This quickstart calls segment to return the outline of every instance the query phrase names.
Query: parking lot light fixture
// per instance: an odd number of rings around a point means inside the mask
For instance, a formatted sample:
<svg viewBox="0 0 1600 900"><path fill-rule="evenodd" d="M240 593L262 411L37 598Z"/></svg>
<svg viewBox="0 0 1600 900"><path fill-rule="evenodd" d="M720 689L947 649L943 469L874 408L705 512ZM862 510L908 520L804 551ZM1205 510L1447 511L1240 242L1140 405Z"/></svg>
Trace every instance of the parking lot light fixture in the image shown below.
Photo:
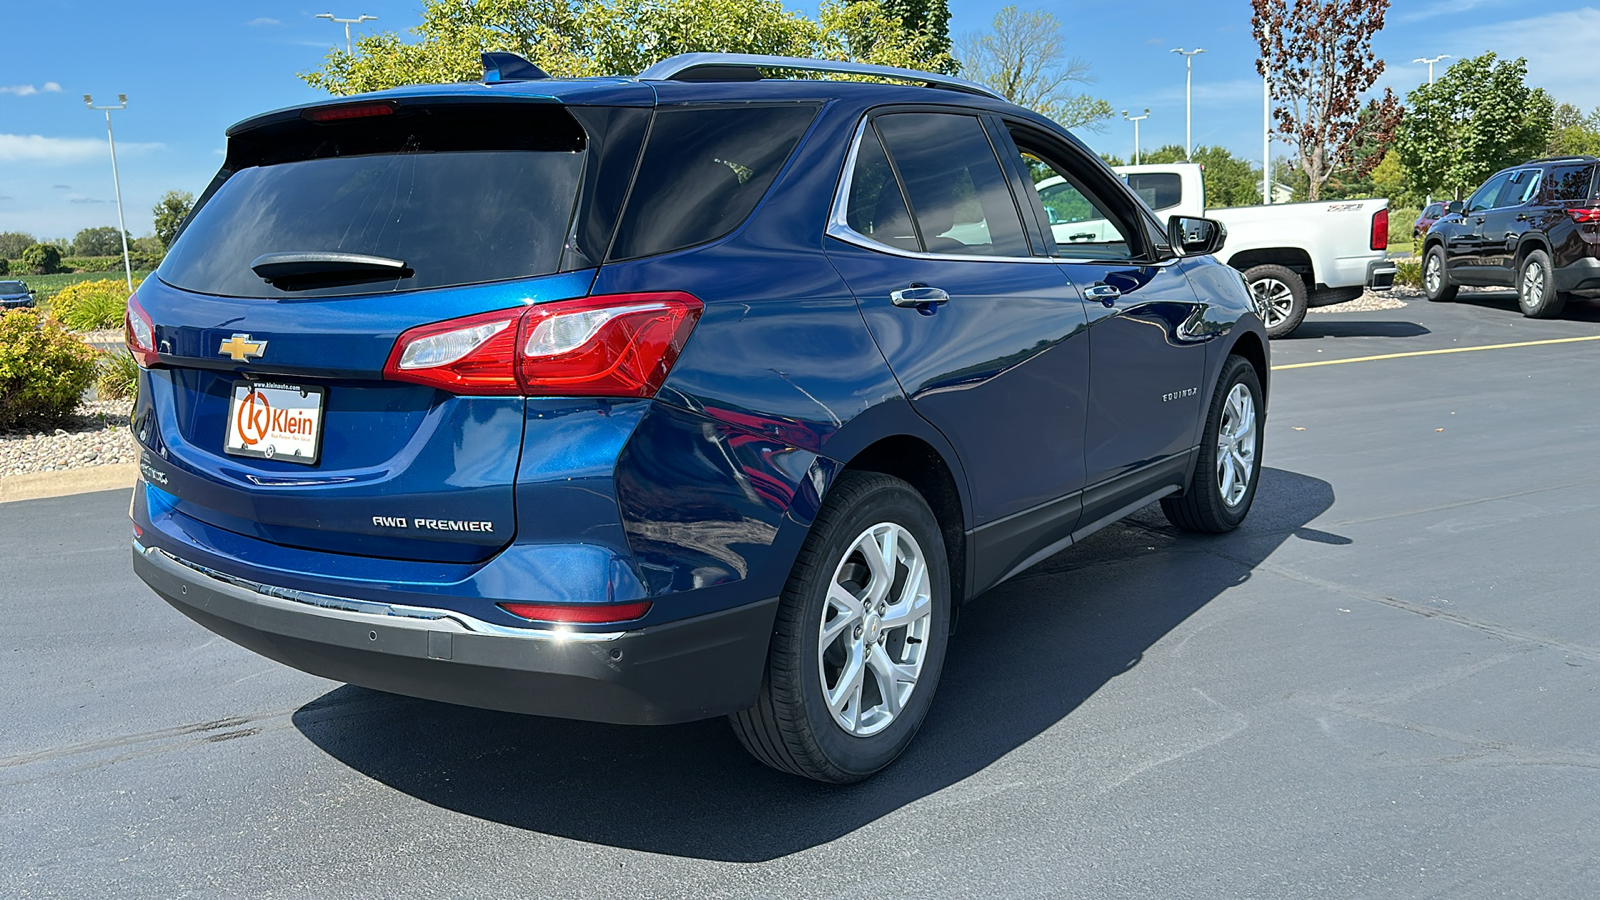
<svg viewBox="0 0 1600 900"><path fill-rule="evenodd" d="M1145 108L1142 115L1136 116L1129 116L1127 109L1122 111L1123 118L1133 123L1134 127L1135 146L1134 153L1134 165L1139 165L1141 160L1140 153L1139 122L1149 117L1150 112L1150 108Z"/></svg>
<svg viewBox="0 0 1600 900"><path fill-rule="evenodd" d="M1415 58L1413 62L1427 64L1429 73L1428 82L1431 87L1434 83L1434 65L1444 59L1453 58L1450 54L1442 54L1438 56L1430 58Z"/></svg>
<svg viewBox="0 0 1600 900"><path fill-rule="evenodd" d="M126 232L118 171L110 111L126 109L127 99L126 94L118 94L119 106L94 106L91 95L85 94L83 98L87 107L91 110L101 110L105 111L113 172L114 188L117 203L118 219L118 231L122 244L127 287L131 295L133 289L131 274L131 264Z"/></svg>
<svg viewBox="0 0 1600 900"><path fill-rule="evenodd" d="M363 14L355 18L339 18L330 13L316 14L315 18L323 18L344 25L345 34L347 43L347 55L352 54L353 48L350 28L351 24L360 24L366 21L376 21L377 17Z"/></svg>
<svg viewBox="0 0 1600 900"><path fill-rule="evenodd" d="M1170 51L1182 55L1186 62L1186 126L1185 161L1192 161L1192 60L1195 55L1207 52L1203 49L1186 50L1181 47Z"/></svg>

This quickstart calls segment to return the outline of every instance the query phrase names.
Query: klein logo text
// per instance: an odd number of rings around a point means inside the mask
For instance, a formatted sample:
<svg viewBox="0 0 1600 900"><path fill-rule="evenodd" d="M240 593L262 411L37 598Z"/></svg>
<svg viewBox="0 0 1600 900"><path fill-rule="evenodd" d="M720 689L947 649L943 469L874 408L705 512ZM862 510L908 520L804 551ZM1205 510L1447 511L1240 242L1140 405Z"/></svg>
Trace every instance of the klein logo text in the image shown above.
<svg viewBox="0 0 1600 900"><path fill-rule="evenodd" d="M1162 395L1163 402L1170 402L1174 400L1195 396L1198 394L1198 389L1192 387L1177 391L1166 393Z"/></svg>
<svg viewBox="0 0 1600 900"><path fill-rule="evenodd" d="M264 395L252 390L239 405L236 424L239 438L245 446L252 446L271 435L299 436L313 434L316 421L299 409L273 409Z"/></svg>

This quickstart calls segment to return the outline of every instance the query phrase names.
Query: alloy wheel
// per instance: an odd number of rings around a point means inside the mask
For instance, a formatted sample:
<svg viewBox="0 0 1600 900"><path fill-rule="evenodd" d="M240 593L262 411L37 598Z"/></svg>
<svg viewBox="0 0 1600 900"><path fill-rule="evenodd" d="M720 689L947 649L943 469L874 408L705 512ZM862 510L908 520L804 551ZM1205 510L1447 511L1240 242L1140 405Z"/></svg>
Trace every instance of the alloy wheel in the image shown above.
<svg viewBox="0 0 1600 900"><path fill-rule="evenodd" d="M874 525L859 535L845 553L829 583L819 631L819 669L824 699L835 723L852 736L867 737L888 728L906 706L922 672L932 623L931 583L923 551L909 530L891 522Z"/></svg>
<svg viewBox="0 0 1600 900"><path fill-rule="evenodd" d="M1217 475L1219 491L1223 502L1230 507L1235 507L1244 499L1253 476L1256 453L1256 415L1253 395L1244 384L1234 384L1226 398L1218 430Z"/></svg>
<svg viewBox="0 0 1600 900"><path fill-rule="evenodd" d="M1531 309L1537 307L1543 299L1545 288L1545 276L1543 266L1533 263L1529 263L1524 266L1521 288L1522 299L1524 306Z"/></svg>
<svg viewBox="0 0 1600 900"><path fill-rule="evenodd" d="M1424 283L1427 291L1431 294L1438 294L1442 281L1442 268L1437 254L1429 254L1426 258L1424 265Z"/></svg>
<svg viewBox="0 0 1600 900"><path fill-rule="evenodd" d="M1286 320L1293 311L1293 293L1290 287L1279 279L1266 277L1253 282L1250 287L1252 293L1263 313L1264 324L1267 328L1271 328Z"/></svg>

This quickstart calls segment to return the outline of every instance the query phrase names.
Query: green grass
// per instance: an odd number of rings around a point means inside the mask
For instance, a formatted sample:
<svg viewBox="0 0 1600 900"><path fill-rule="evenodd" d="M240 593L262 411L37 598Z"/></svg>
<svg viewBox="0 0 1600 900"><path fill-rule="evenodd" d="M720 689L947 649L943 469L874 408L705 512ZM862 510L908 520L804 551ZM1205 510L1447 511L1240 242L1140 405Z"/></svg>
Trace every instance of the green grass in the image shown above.
<svg viewBox="0 0 1600 900"><path fill-rule="evenodd" d="M50 296L69 285L81 282L113 278L117 280L123 280L123 273L120 269L114 272L85 272L49 275L7 275L7 279L23 280L36 294L36 299L41 308L48 308L48 300ZM135 287L150 274L150 270L134 270L133 277Z"/></svg>

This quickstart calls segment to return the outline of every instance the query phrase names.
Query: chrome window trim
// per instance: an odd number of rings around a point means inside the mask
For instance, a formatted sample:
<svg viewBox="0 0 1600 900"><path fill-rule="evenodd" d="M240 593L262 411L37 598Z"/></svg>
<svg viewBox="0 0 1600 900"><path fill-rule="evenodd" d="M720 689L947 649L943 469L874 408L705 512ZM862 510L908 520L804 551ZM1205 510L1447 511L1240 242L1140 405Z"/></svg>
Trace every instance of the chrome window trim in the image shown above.
<svg viewBox="0 0 1600 900"><path fill-rule="evenodd" d="M626 632L584 632L543 628L522 628L496 625L456 611L360 600L273 586L227 574L181 558L160 548L146 547L136 540L132 543L135 551L151 559L157 555L212 581L258 594L261 598L252 602L282 608L311 607L299 611L326 617L421 631L445 631L540 641L571 642L608 642L620 639Z"/></svg>
<svg viewBox="0 0 1600 900"><path fill-rule="evenodd" d="M1160 267L1174 263L1176 259L1153 262L1142 262L1120 259L1052 257L1045 256L1011 257L934 253L906 250L881 243L855 231L848 225L848 201L857 157L864 134L875 113L870 112L864 115L855 132L840 180L837 185L825 234L841 241L869 250L903 258L936 261L1053 264L1101 264L1117 266ZM928 112L935 115L969 115L976 118L980 115L977 111ZM915 212L908 209L908 213L915 217Z"/></svg>

